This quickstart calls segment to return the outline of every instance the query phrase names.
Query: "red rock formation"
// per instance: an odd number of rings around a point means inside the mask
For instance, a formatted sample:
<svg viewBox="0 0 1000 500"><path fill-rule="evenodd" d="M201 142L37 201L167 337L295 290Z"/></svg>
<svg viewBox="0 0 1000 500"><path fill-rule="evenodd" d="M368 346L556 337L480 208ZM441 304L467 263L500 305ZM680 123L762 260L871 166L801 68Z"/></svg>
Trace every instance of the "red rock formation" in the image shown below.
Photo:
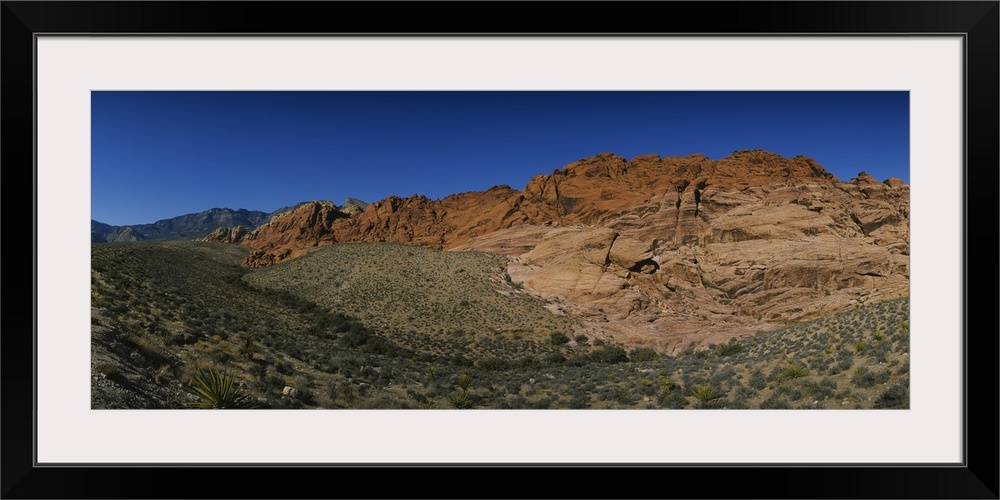
<svg viewBox="0 0 1000 500"><path fill-rule="evenodd" d="M278 216L251 233L216 232L211 239L240 242L255 250L245 263L252 266L268 265L301 255L310 247L344 241L391 241L454 250L487 250L513 256L510 274L538 293L574 304L578 314L609 321L593 332L664 350L674 350L695 339L715 341L844 309L860 301L886 299L909 294L909 187L896 177L880 183L864 172L844 183L807 157L786 158L760 150L738 151L718 162L697 154L684 157L639 156L630 160L606 153L577 161L549 174L535 176L520 192L503 185L486 191L455 194L436 201L420 196L386 198L349 217L329 203L315 202Z"/></svg>

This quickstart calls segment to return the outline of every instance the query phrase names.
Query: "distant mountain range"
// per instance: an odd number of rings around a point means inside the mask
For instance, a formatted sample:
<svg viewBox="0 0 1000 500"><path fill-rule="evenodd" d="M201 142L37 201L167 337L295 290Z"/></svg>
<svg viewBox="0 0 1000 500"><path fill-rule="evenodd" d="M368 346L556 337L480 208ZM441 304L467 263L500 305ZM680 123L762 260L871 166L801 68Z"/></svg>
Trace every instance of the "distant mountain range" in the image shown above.
<svg viewBox="0 0 1000 500"><path fill-rule="evenodd" d="M160 220L153 223L121 226L110 225L95 220L91 221L91 243L151 241L175 239L194 239L203 238L219 228L241 226L253 229L268 222L273 216L294 210L309 202L304 202L291 206L283 207L271 212L244 209L214 208L201 212ZM348 197L341 210L348 211L363 210L367 204L360 200Z"/></svg>

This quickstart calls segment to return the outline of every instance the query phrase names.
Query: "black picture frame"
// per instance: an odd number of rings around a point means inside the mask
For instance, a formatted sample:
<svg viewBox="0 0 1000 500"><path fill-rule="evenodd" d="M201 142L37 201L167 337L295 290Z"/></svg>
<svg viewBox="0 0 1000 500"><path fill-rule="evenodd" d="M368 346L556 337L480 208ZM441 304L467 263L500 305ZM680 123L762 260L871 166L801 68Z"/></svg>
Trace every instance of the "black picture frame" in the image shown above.
<svg viewBox="0 0 1000 500"><path fill-rule="evenodd" d="M997 297L992 277L996 277L998 159L1000 2L600 2L554 3L545 9L537 2L39 2L3 1L0 13L2 40L2 160L7 196L7 271L3 285L5 331L0 335L2 475L0 485L3 498L175 498L454 497L705 498L998 498L998 444L992 436L998 425L998 338L995 321L982 321L982 311L996 311ZM962 35L965 46L965 152L963 229L965 396L962 465L822 466L788 464L780 466L727 465L718 467L635 464L492 464L289 466L196 467L192 466L38 467L34 460L34 405L35 265L38 224L33 217L31 254L20 233L28 227L23 202L12 193L35 192L34 107L34 42L37 33L90 34L271 34L541 34L545 35L660 34L734 35L791 34L861 35L921 34ZM373 482L357 468L377 468L383 479ZM989 280L985 287L968 278L970 271ZM573 16L543 14L573 10ZM973 258L985 249L990 256Z"/></svg>

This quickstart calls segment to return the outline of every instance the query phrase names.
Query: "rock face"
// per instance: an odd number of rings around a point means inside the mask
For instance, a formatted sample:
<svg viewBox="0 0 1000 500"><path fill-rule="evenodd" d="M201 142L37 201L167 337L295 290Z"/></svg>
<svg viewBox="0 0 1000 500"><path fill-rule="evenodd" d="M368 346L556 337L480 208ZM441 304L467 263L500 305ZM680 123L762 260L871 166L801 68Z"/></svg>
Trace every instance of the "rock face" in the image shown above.
<svg viewBox="0 0 1000 500"><path fill-rule="evenodd" d="M245 265L268 265L300 255L309 247L345 241L393 241L453 250L485 250L511 256L510 275L535 293L564 304L565 309L589 319L586 334L670 352L692 343L712 343L846 309L861 302L906 296L909 291L909 187L896 177L879 182L864 172L844 183L807 157L786 158L762 150L738 151L718 161L699 155L680 157L639 156L630 160L607 153L577 161L547 175L537 175L520 191L504 186L432 200L421 196L384 198L349 216L330 204L312 203L275 217L266 225L238 237L222 232L212 240L238 242L255 249Z"/></svg>

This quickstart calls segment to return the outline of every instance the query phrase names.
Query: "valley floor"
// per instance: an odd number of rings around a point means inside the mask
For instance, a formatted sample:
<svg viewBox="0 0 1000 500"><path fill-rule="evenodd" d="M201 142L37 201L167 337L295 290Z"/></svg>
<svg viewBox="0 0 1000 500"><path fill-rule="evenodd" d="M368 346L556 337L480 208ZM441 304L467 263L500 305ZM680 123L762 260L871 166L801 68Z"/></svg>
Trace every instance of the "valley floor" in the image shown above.
<svg viewBox="0 0 1000 500"><path fill-rule="evenodd" d="M182 408L186 407L488 409L681 408L704 409L844 409L909 407L909 298L873 303L792 326L667 355L645 348L629 349L615 343L579 334L577 318L553 312L552 305L526 292L506 274L505 257L481 252L443 252L395 244L340 244L320 248L303 258L257 270L236 265L248 253L245 247L198 241L92 245L92 408Z"/></svg>

